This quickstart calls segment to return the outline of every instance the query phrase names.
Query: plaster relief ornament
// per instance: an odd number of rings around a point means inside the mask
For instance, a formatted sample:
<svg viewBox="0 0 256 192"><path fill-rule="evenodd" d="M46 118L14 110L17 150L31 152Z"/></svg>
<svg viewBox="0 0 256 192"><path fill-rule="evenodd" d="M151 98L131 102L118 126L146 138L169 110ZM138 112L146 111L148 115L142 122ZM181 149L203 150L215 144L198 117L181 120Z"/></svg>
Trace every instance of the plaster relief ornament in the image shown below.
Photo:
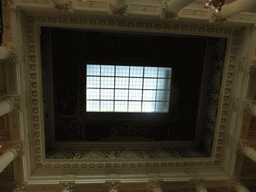
<svg viewBox="0 0 256 192"><path fill-rule="evenodd" d="M55 5L55 9L56 8L59 10L69 10L71 7L72 1L68 0L52 0Z"/></svg>
<svg viewBox="0 0 256 192"><path fill-rule="evenodd" d="M150 190L151 188L153 192L163 192L163 191L162 187L163 183L162 181L152 181L150 184Z"/></svg>
<svg viewBox="0 0 256 192"><path fill-rule="evenodd" d="M0 60L12 59L10 60L15 61L17 57L16 55L15 46L7 44L3 44L2 46L1 44L0 51Z"/></svg>
<svg viewBox="0 0 256 192"><path fill-rule="evenodd" d="M26 192L25 186L23 185L15 185L15 186L12 191L13 192Z"/></svg>
<svg viewBox="0 0 256 192"><path fill-rule="evenodd" d="M119 188L120 190L119 186L120 188L119 183L111 182L113 183L109 183L107 184L108 190L108 192L119 192Z"/></svg>
<svg viewBox="0 0 256 192"><path fill-rule="evenodd" d="M60 192L74 192L74 188L73 184L67 183L64 184L63 183L59 191Z"/></svg>
<svg viewBox="0 0 256 192"><path fill-rule="evenodd" d="M14 111L20 109L19 100L19 98L17 97L6 97L4 100L9 104L10 104L12 111Z"/></svg>
<svg viewBox="0 0 256 192"><path fill-rule="evenodd" d="M11 6L13 4L12 0L2 0L2 6L5 7Z"/></svg>

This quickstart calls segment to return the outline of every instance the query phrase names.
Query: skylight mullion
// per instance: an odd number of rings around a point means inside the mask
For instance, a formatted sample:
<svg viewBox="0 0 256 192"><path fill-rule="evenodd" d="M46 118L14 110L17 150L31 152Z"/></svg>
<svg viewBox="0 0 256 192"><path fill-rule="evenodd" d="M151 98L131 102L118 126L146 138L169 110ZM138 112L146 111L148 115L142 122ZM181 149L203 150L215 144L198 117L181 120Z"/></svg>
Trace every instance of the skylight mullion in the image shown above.
<svg viewBox="0 0 256 192"><path fill-rule="evenodd" d="M99 96L99 111L101 111L101 64L100 66L100 83Z"/></svg>
<svg viewBox="0 0 256 192"><path fill-rule="evenodd" d="M130 84L130 70L131 66L129 66L129 73L128 86L128 92L127 105L127 112L129 112L129 98Z"/></svg>
<svg viewBox="0 0 256 192"><path fill-rule="evenodd" d="M143 67L143 75L142 88L142 92L141 105L141 113L142 111L143 104L143 100L144 86L144 81L145 71L145 67Z"/></svg>
<svg viewBox="0 0 256 192"><path fill-rule="evenodd" d="M115 112L115 99L116 101L115 96L115 92L116 78L116 66L115 64L114 75L114 97L113 108L113 112Z"/></svg>
<svg viewBox="0 0 256 192"><path fill-rule="evenodd" d="M159 70L159 66L157 69L157 79L156 86L155 99L155 103L154 112L156 112L156 99L157 93L158 89L157 91L158 85L158 78Z"/></svg>

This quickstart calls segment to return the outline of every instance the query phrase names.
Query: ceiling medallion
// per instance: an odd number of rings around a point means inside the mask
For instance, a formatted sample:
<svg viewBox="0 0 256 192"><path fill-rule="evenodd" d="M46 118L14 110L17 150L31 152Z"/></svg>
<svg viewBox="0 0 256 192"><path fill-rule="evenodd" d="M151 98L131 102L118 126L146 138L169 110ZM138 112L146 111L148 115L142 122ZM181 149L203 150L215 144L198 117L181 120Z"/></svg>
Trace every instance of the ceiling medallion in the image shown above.
<svg viewBox="0 0 256 192"><path fill-rule="evenodd" d="M205 4L205 8L209 8L209 7L215 10L216 14L217 13L221 11L221 7L224 5L225 1L226 0L208 0L207 4L206 2Z"/></svg>

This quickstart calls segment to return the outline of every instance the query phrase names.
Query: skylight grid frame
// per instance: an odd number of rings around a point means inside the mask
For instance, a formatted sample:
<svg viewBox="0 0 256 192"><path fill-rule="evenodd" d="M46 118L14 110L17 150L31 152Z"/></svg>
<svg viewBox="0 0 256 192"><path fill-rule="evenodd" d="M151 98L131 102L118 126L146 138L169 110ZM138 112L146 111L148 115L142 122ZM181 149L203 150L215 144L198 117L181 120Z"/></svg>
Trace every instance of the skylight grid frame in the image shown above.
<svg viewBox="0 0 256 192"><path fill-rule="evenodd" d="M168 67L159 67L137 66L104 65L90 64L87 65L86 80L86 111L89 112L129 112L127 113L136 112L142 113L149 112L153 112L168 113L169 111L171 76L172 68ZM121 99L117 97L117 90L123 91L127 90L127 93L122 96L128 99ZM113 90L113 92L109 95L114 99L110 99L102 95L104 90ZM103 110L102 102L108 103L113 106L107 110ZM144 96L146 91L153 91L150 99L145 99ZM122 106L128 105L122 110L117 107L119 102L126 102L128 103ZM98 91L98 96L92 98L90 94L92 94L94 89ZM124 81L123 83L117 84L118 77L121 80L123 77ZM96 102L96 108L91 104L88 103L93 101ZM137 99L135 93L140 90L141 91L138 95ZM158 85L160 80L165 80L161 83L164 85ZM164 75L159 72L160 70L165 73ZM136 83L136 79L141 80L141 81ZM91 81L91 79L95 78L95 82ZM102 81L103 78L106 78L106 81ZM108 80L113 83L108 84ZM135 104L140 102L140 106ZM163 91L162 95L158 94ZM152 107L149 106L151 101L151 105ZM154 80L151 83L150 80ZM162 96L162 99L158 98ZM133 107L133 110L130 108ZM149 107L147 110L146 107ZM121 93L118 94L122 95Z"/></svg>

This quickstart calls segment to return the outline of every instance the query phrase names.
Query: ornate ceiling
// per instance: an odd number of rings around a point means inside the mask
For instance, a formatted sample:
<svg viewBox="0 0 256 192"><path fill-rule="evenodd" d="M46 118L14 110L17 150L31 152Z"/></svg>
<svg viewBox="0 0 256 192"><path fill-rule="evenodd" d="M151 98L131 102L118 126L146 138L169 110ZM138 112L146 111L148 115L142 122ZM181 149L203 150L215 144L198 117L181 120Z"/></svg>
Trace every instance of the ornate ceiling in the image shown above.
<svg viewBox="0 0 256 192"><path fill-rule="evenodd" d="M5 171L1 175L5 175L14 171L14 177L17 182L25 181L31 190L38 187L43 191L54 190L61 181L76 182L78 191L82 191L86 187L92 191L99 191L106 187L104 183L110 181L121 182L122 191L145 190L149 187L148 181L157 180L164 181L164 191L189 191L190 189L183 189L184 185L191 188L191 181L203 179L208 191L215 191L216 187L222 192L231 187L230 181L235 173L238 177L242 171L241 177L245 176L250 167L254 167L254 163L245 160L242 168L243 155L235 152L238 140L255 140L253 135L254 123L249 115L243 115L243 102L252 100L255 94L253 77L249 80L248 72L252 63L255 59L254 46L248 42L255 38L252 34L255 16L249 13L243 13L233 16L225 23L208 23L211 17L208 10L198 8L196 12L191 8L184 8L179 14L179 20L166 20L159 16L160 7L153 5L142 5L134 1L124 16L110 15L106 1L95 1L89 6L88 2L74 1L71 8L67 10L57 10L50 0L32 1L23 0L19 2L4 1L3 15L5 32L3 37L3 41L14 45L17 51L17 60L0 63L0 75L4 74L0 80L1 94L15 95L20 97L21 108L19 112L13 112L0 118L0 135L6 135L5 140L22 141L24 148L24 156L14 161ZM180 156L162 156L160 150L155 152L158 155L142 155L146 145L141 147L142 158L128 150L123 153L124 158L118 159L113 154L99 150L90 151L86 158L80 159L71 153L48 159L45 154L44 106L43 101L40 38L40 26L94 29L136 32L163 33L172 34L210 36L227 38L227 46L224 64L221 89L213 142L213 149L210 157L199 157L187 158ZM73 148L81 147L80 143L72 143ZM66 143L61 143L60 148L65 147Z"/></svg>

